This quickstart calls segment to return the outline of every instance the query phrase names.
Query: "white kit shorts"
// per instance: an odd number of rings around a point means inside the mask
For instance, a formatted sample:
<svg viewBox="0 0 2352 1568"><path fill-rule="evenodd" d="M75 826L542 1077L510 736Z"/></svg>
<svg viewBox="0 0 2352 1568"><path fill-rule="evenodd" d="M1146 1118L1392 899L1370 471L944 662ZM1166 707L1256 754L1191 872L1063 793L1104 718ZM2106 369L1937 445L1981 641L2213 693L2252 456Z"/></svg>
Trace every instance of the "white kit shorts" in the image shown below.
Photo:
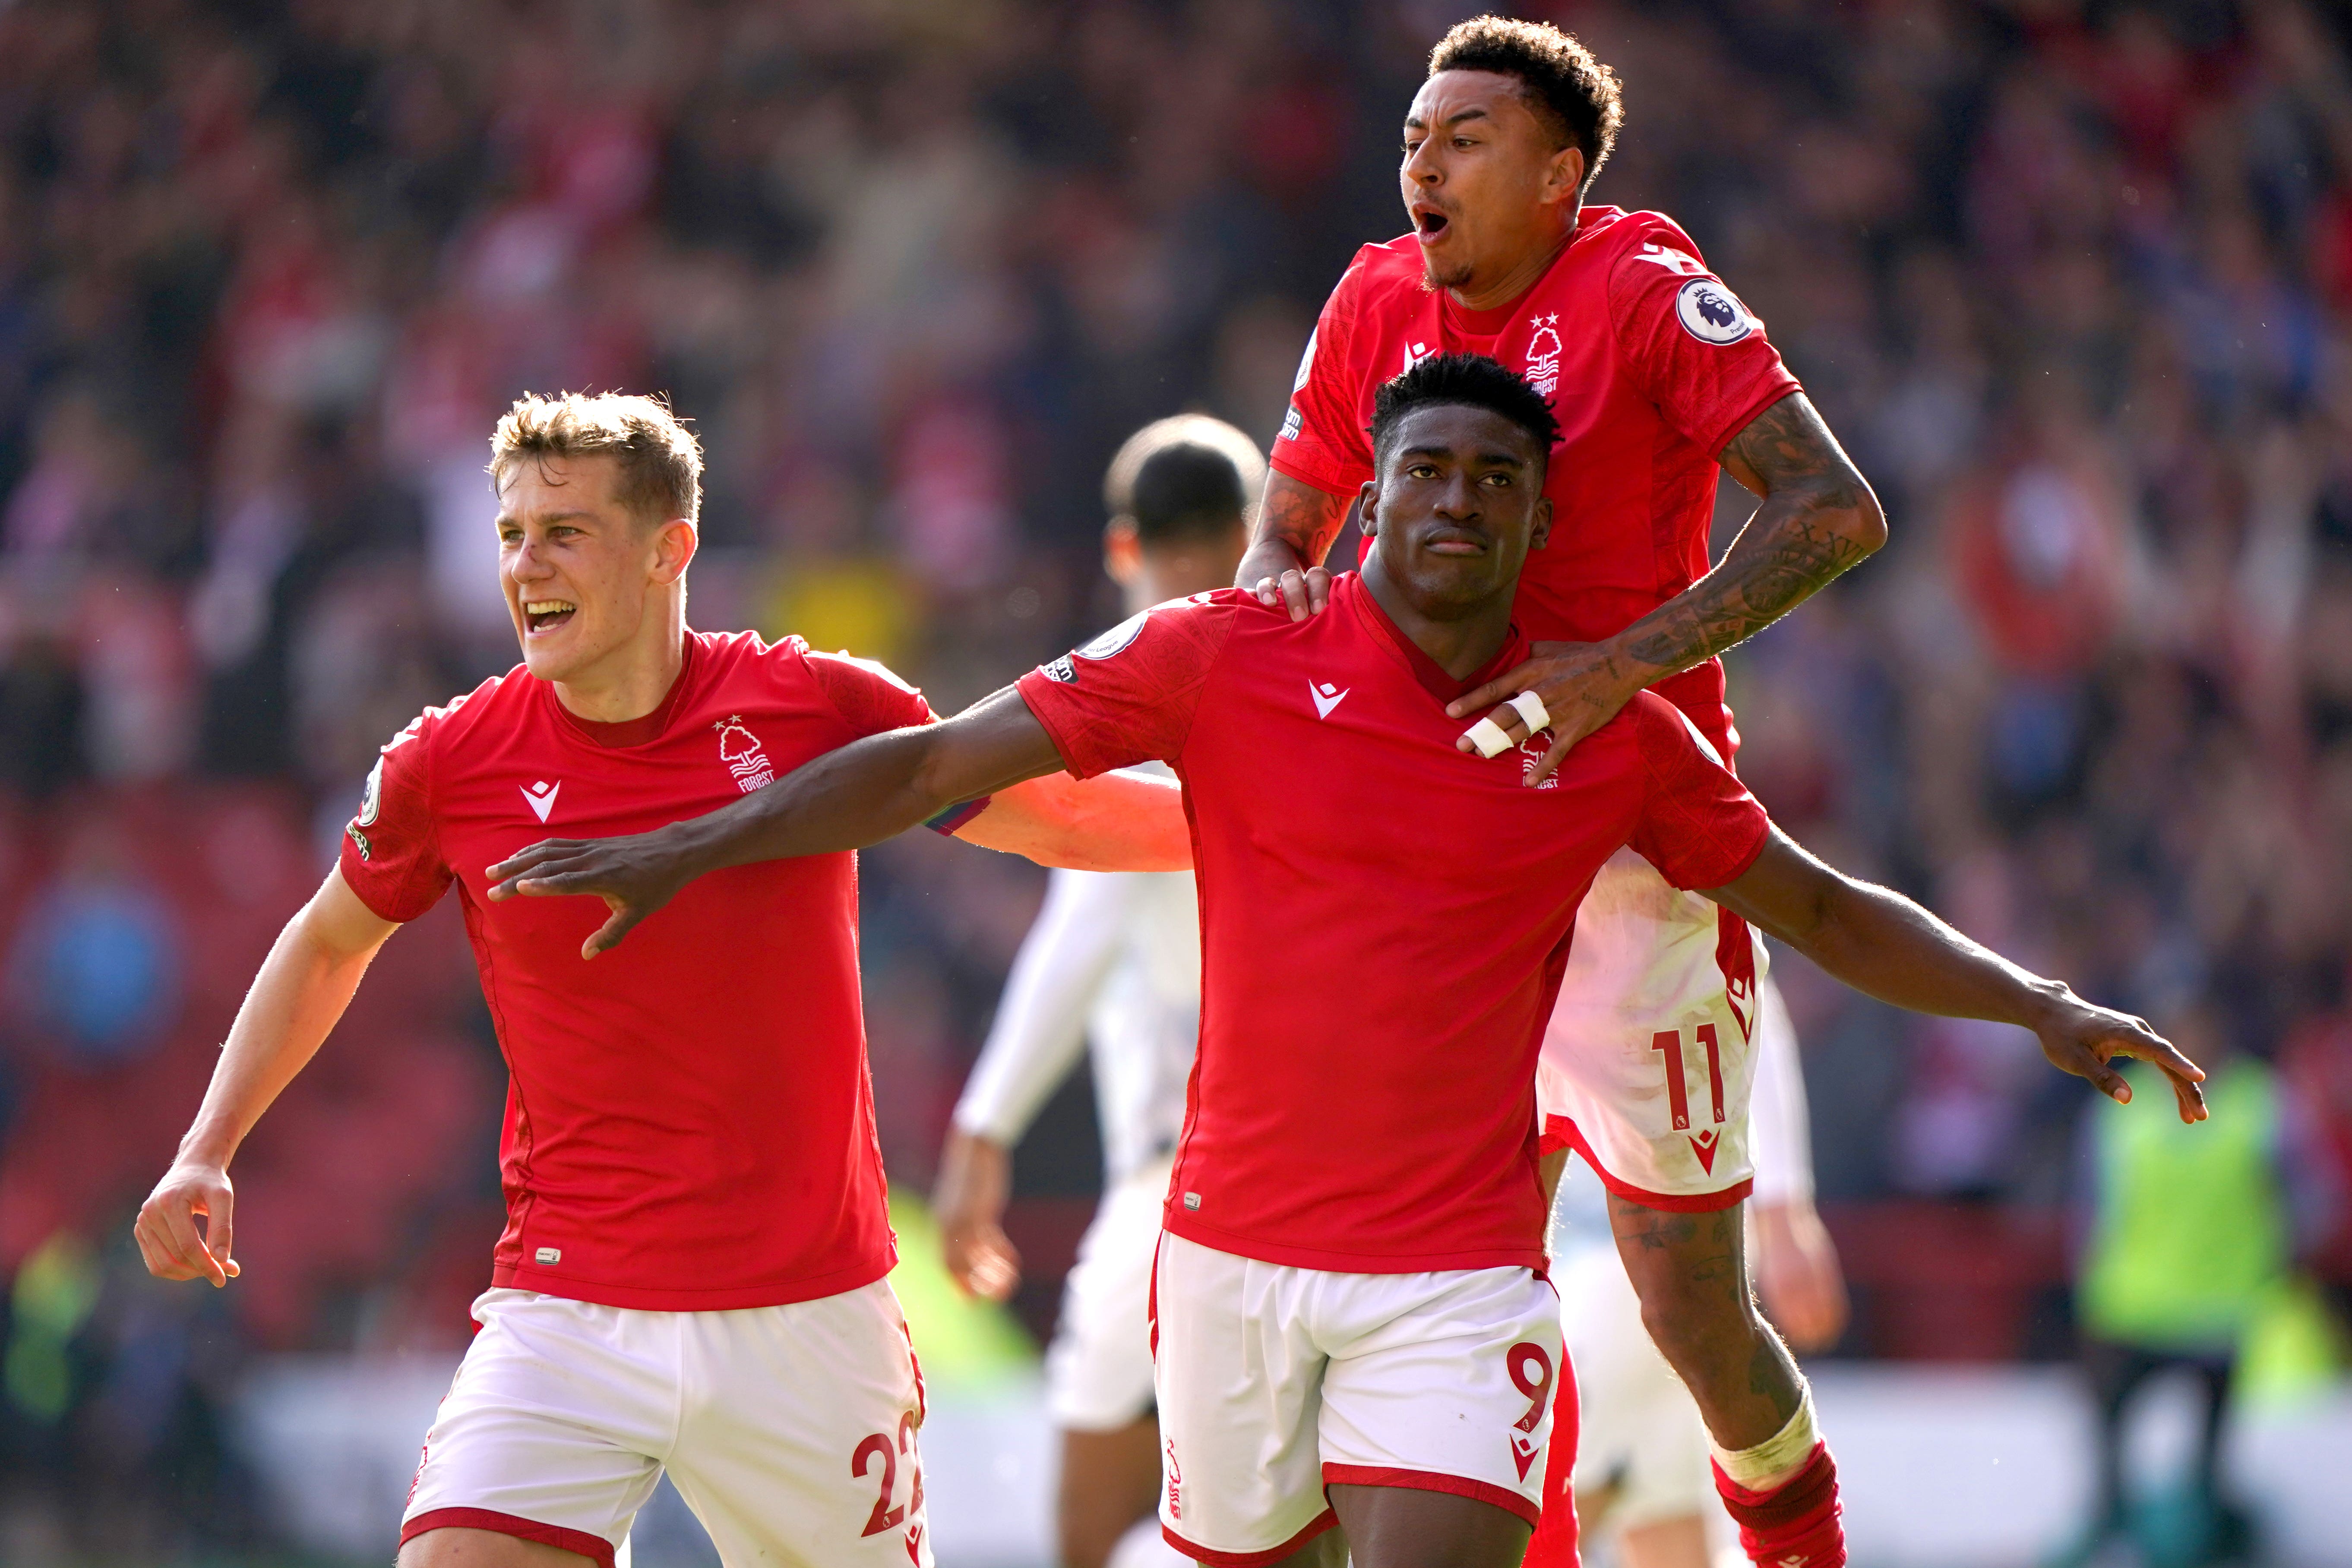
<svg viewBox="0 0 2352 1568"><path fill-rule="evenodd" d="M807 1302L733 1310L668 1312L613 1308L511 1289L492 1289L472 1306L479 1329L429 1430L404 1515L401 1541L446 1526L483 1529L562 1547L608 1567L665 1468L729 1566L929 1568L931 1559L917 1433L925 1411L920 1376L897 1300L885 1280Z"/></svg>
<svg viewBox="0 0 2352 1568"><path fill-rule="evenodd" d="M1154 1289L1157 1380L1163 1467L1160 1520L1168 1542L1192 1559L1222 1568L1255 1568L1279 1560L1337 1522L1324 1489L1333 1484L1414 1488L1474 1498L1508 1510L1533 1526L1539 1515L1561 1342L1558 1298L1549 1283L1524 1267L1382 1275L1324 1271L1256 1261L1163 1235Z"/></svg>
<svg viewBox="0 0 2352 1568"><path fill-rule="evenodd" d="M1624 847L1601 868L1579 912L1568 964L1538 1060L1537 1095L1547 1150L1573 1146L1617 1195L1654 1208L1698 1212L1729 1207L1747 1196L1752 1183L1748 1108L1754 1072L1753 1041L1766 950L1744 921L1697 894L1675 889L1640 854Z"/></svg>
<svg viewBox="0 0 2352 1568"><path fill-rule="evenodd" d="M1107 1191L1078 1247L1075 1264L1066 1278L1059 1320L1045 1358L1048 1411L1057 1428L1102 1433L1123 1428L1151 1415L1154 1398L1149 1315L1151 1275L1172 1160L1160 1160L1116 1183Z"/></svg>

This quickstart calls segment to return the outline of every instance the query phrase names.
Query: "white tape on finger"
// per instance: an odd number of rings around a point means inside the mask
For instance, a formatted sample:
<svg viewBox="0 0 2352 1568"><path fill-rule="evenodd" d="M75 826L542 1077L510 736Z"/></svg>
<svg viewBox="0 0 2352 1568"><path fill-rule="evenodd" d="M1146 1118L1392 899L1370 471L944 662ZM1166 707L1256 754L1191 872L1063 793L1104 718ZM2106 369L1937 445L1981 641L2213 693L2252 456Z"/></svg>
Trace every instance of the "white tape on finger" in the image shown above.
<svg viewBox="0 0 2352 1568"><path fill-rule="evenodd" d="M1549 727L1549 718L1547 707L1538 694L1532 691L1524 691L1511 698L1507 705L1516 710L1526 724L1530 737Z"/></svg>
<svg viewBox="0 0 2352 1568"><path fill-rule="evenodd" d="M1483 718L1466 731L1466 735L1482 757L1492 758L1511 748L1515 743L1506 731L1490 717Z"/></svg>

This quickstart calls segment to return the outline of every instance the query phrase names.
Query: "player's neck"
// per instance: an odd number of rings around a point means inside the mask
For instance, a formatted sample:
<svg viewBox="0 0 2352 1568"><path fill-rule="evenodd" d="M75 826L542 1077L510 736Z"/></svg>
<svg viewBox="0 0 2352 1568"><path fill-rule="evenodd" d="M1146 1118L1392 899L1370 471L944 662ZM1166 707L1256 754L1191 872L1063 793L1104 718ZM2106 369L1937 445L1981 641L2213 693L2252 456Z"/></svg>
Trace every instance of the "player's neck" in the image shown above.
<svg viewBox="0 0 2352 1568"><path fill-rule="evenodd" d="M618 723L642 718L662 706L683 667L685 629L681 606L658 618L662 624L655 635L634 640L578 679L551 681L559 703L575 717L596 723Z"/></svg>
<svg viewBox="0 0 2352 1568"><path fill-rule="evenodd" d="M1409 591L1385 571L1377 552L1363 563L1360 573L1362 585L1398 629L1444 670L1456 680L1465 679L1493 661L1509 637L1512 594L1505 593L1482 605L1464 610L1459 605L1417 605Z"/></svg>
<svg viewBox="0 0 2352 1568"><path fill-rule="evenodd" d="M1490 282L1475 279L1465 286L1450 288L1447 291L1456 304L1465 310L1486 311L1512 304L1536 285L1573 239L1580 219L1580 210L1570 215L1564 228L1531 246L1521 257Z"/></svg>

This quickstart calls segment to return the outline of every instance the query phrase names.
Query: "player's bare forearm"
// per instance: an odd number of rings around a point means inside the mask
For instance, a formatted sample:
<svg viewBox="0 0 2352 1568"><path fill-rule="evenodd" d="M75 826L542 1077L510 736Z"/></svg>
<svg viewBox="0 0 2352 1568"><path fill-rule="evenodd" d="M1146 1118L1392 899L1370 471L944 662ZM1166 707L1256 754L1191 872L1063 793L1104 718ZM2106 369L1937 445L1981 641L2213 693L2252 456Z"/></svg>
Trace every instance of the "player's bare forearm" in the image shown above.
<svg viewBox="0 0 2352 1568"><path fill-rule="evenodd" d="M1319 611L1328 604L1330 576L1322 563L1344 525L1350 500L1333 494L1270 468L1254 527L1252 542L1236 571L1235 585L1252 592L1269 607L1279 598L1286 602L1294 620Z"/></svg>
<svg viewBox="0 0 2352 1568"><path fill-rule="evenodd" d="M183 1139L173 1164L142 1205L133 1231L150 1272L169 1279L207 1279L219 1286L239 1271L231 1258L233 1192L226 1172L238 1147L271 1103L315 1054L346 1008L375 952L396 926L377 917L353 894L337 869L283 930L265 959L234 1021L197 1114ZM194 1219L205 1215L207 1229L200 1237Z"/></svg>
<svg viewBox="0 0 2352 1568"><path fill-rule="evenodd" d="M1013 689L1007 687L947 721L872 735L819 757L724 808L646 833L596 840L544 840L488 868L493 902L515 896L598 896L612 909L612 918L583 945L583 958L604 952L697 877L730 866L866 847L916 826L953 805L1000 791L1064 765L1048 735Z"/></svg>
<svg viewBox="0 0 2352 1568"><path fill-rule="evenodd" d="M1491 715L1515 742L1529 732L1517 714L1496 707L1523 690L1538 694L1550 719L1555 744L1527 781L1531 787L1546 779L1573 744L1606 723L1639 691L1720 653L1769 625L1882 546L1886 535L1884 515L1873 492L1801 392L1774 404L1735 437L1719 457L1724 468L1763 500L1718 564L1695 584L1617 635L1595 643L1538 643L1529 660L1449 704L1449 715L1472 720Z"/></svg>
<svg viewBox="0 0 2352 1568"><path fill-rule="evenodd" d="M1763 500L1717 565L1691 587L1610 640L1644 686L1718 655L1769 625L1883 546L1887 534L1884 514L1874 494L1803 393L1796 393L1773 405L1735 437L1721 455L1722 465L1742 484Z"/></svg>
<svg viewBox="0 0 2352 1568"><path fill-rule="evenodd" d="M1047 867L1092 871L1181 871L1192 869L1191 836L1179 786L1171 781L1118 771L1083 781L1056 771L997 792L989 808L955 831L957 837L978 846L1020 855Z"/></svg>
<svg viewBox="0 0 2352 1568"><path fill-rule="evenodd" d="M2184 1121L2202 1120L2201 1071L2139 1019L2087 1004L2063 983L2038 976L1980 945L1895 891L1849 879L1819 862L1774 827L1753 865L1738 879L1707 895L1801 952L1834 978L1878 1000L1918 1013L2011 1024L2034 1032L2053 1066L2085 1078L2117 1100L2129 1100L2129 1088L2107 1062L2116 1054L2148 1060L2165 1070L2174 1081Z"/></svg>

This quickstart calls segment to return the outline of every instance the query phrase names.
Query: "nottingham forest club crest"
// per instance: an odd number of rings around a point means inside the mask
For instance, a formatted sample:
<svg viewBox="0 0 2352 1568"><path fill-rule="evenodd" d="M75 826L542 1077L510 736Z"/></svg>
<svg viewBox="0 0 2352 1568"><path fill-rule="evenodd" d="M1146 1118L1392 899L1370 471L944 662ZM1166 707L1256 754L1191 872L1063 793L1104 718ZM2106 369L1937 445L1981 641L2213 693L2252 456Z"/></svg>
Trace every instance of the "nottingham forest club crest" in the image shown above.
<svg viewBox="0 0 2352 1568"><path fill-rule="evenodd" d="M715 722L713 727L719 733L719 752L742 792L748 794L773 782L775 774L757 738L745 727L740 714Z"/></svg>
<svg viewBox="0 0 2352 1568"><path fill-rule="evenodd" d="M1554 314L1531 318L1532 333L1526 354L1525 374L1528 381L1538 393L1548 399L1553 395L1559 384L1562 342L1556 330L1558 316Z"/></svg>

